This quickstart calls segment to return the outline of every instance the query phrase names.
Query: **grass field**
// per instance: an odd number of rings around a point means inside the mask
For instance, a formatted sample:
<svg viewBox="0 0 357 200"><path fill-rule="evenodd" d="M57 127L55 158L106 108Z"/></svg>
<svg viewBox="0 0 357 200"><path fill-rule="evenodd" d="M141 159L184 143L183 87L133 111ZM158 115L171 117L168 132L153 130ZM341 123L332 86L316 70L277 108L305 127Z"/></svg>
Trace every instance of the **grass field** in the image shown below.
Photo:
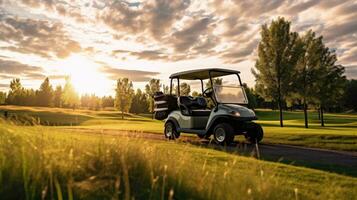
<svg viewBox="0 0 357 200"><path fill-rule="evenodd" d="M326 127L320 126L316 112L310 112L309 115L310 128L306 129L304 127L303 112L285 112L284 115L284 128L279 127L278 112L269 110L257 110L256 113L259 119L257 122L262 124L265 134L263 143L282 144L287 144L330 149L352 151L357 151L357 114L325 114ZM78 110L74 111L70 109L44 108L21 107L13 106L0 106L0 115L2 110L7 110L11 113L8 115L15 115L20 118L28 116L38 118L42 125L61 125L53 127L58 129L67 128L88 128L94 130L109 129L156 133L162 134L163 130L163 122L148 118L149 115L140 116L136 115L126 114L125 120L121 120L121 116L119 112L111 111L98 111ZM237 137L238 140L244 140L243 137Z"/></svg>
<svg viewBox="0 0 357 200"><path fill-rule="evenodd" d="M316 170L257 160L230 154L224 152L181 143L108 136L109 135L90 135L56 129L46 126L21 126L13 125L0 119L0 199L151 199L354 199L357 195L357 178L338 175ZM90 119L80 123L88 123L96 118L91 114L84 111L81 115L88 115ZM154 124L159 122L146 122L144 118L140 123ZM94 126L92 123L85 126Z"/></svg>

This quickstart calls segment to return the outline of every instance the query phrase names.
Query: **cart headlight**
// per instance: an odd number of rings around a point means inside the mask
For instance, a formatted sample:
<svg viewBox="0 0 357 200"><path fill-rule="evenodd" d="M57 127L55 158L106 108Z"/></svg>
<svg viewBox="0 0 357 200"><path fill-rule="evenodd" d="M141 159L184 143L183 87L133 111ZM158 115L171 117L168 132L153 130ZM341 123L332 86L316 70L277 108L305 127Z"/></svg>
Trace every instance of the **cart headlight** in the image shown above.
<svg viewBox="0 0 357 200"><path fill-rule="evenodd" d="M232 111L231 114L234 116L239 117L240 115L240 113L236 111Z"/></svg>

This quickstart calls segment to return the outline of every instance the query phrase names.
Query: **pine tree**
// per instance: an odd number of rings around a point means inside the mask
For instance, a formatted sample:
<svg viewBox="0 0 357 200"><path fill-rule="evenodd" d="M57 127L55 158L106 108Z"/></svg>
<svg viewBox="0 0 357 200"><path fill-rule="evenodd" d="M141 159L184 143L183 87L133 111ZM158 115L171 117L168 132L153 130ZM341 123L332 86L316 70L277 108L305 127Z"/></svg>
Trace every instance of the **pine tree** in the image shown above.
<svg viewBox="0 0 357 200"><path fill-rule="evenodd" d="M46 78L42 84L41 84L37 97L37 101L39 106L51 106L53 102L53 89L51 85L50 86L49 78Z"/></svg>
<svg viewBox="0 0 357 200"><path fill-rule="evenodd" d="M24 102L21 102L21 99L24 94L24 88L22 86L20 79L16 78L17 79L13 79L10 83L10 90L7 97L6 102L7 104L14 105L20 105Z"/></svg>

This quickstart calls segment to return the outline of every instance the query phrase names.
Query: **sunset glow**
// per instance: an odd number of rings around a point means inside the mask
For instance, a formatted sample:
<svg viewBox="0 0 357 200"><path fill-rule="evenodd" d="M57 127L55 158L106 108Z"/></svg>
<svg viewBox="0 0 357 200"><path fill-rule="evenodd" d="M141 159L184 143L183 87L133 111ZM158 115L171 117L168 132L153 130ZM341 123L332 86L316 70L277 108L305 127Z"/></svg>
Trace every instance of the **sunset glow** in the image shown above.
<svg viewBox="0 0 357 200"><path fill-rule="evenodd" d="M103 0L87 1L72 0L62 1L25 1L1 0L0 5L0 91L8 91L8 85L12 78L20 77L25 88L38 88L45 77L50 77L50 82L54 85L63 85L65 76L70 75L79 93L113 94L113 86L118 78L128 77L134 84L134 88L142 88L152 78L157 78L167 85L169 75L175 72L190 69L217 67L234 69L242 72L242 80L250 86L254 87L254 78L251 72L257 56L257 46L260 39L259 30L261 26L280 16L284 17L292 22L292 30L302 33L310 29L323 36L326 43L331 49L336 49L338 57L338 64L345 65L347 78L356 78L357 74L357 32L355 1L296 1L292 3L287 1L278 1L274 3L258 3L242 1L220 1L212 0L207 2L182 0L162 2L156 1L107 1Z"/></svg>
<svg viewBox="0 0 357 200"><path fill-rule="evenodd" d="M71 79L77 92L81 94L89 93L87 94L95 93L99 95L104 95L112 90L112 89L108 83L108 79L104 75L100 73L99 68L99 64L92 62L88 57L80 55L72 55L64 60L58 62L57 67L63 66L61 71L67 76L71 77Z"/></svg>

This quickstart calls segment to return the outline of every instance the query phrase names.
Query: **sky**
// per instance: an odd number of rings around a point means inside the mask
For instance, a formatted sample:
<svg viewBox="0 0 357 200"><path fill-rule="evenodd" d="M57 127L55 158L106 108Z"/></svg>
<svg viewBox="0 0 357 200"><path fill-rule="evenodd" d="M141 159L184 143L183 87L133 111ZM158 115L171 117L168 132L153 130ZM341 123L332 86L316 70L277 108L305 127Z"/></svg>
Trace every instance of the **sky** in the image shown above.
<svg viewBox="0 0 357 200"><path fill-rule="evenodd" d="M323 36L327 46L337 52L338 62L346 67L346 78L357 78L357 0L237 0L224 1L218 0L161 0L133 1L111 0L0 0L0 91L7 91L12 78L21 78L24 87L37 89L46 76L54 86L63 84L65 76L70 76L78 93L94 93L100 96L113 94L116 80L122 77L127 77L132 80L135 88L142 88L152 78L157 78L167 85L169 75L184 70L215 67L233 69L241 71L241 79L251 87L254 87L254 78L251 72L257 56L257 48L260 38L260 27L281 16L291 21L291 29L302 34L310 29Z"/></svg>

